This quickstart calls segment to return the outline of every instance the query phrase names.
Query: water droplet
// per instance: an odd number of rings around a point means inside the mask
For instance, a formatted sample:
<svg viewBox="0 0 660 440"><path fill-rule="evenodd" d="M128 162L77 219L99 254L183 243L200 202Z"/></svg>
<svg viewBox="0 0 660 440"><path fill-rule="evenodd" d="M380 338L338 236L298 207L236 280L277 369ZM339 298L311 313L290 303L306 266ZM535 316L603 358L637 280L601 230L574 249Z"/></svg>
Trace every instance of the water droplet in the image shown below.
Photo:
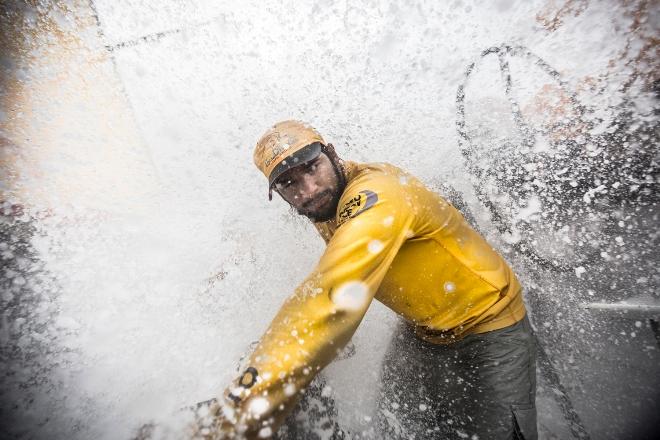
<svg viewBox="0 0 660 440"><path fill-rule="evenodd" d="M382 250L384 246L382 242L379 240L373 240L369 242L368 247L369 252L373 253L374 254L378 253Z"/></svg>
<svg viewBox="0 0 660 440"><path fill-rule="evenodd" d="M270 404L266 398L260 397L256 397L250 402L249 407L249 412L256 416L260 416L264 414L269 408Z"/></svg>
<svg viewBox="0 0 660 440"><path fill-rule="evenodd" d="M353 310L358 310L365 306L368 299L368 290L366 284L359 281L352 281L344 284L338 288L332 299L335 305L340 309Z"/></svg>
<svg viewBox="0 0 660 440"><path fill-rule="evenodd" d="M261 429L258 434L259 438L268 438L272 436L272 429L269 427L265 427Z"/></svg>
<svg viewBox="0 0 660 440"><path fill-rule="evenodd" d="M284 394L287 396L292 396L296 391L296 387L294 384L290 383L288 384L286 384L284 388Z"/></svg>

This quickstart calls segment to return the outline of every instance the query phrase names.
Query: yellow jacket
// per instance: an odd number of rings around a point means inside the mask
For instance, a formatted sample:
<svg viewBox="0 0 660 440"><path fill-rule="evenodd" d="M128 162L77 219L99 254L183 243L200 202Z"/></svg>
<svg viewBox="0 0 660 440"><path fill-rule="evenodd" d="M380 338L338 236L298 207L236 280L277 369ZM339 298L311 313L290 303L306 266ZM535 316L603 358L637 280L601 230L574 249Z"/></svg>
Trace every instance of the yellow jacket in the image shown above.
<svg viewBox="0 0 660 440"><path fill-rule="evenodd" d="M440 196L430 191L417 179L396 167L384 163L359 164L346 162L347 186L339 202L336 219L315 225L328 245L315 269L285 302L251 356L248 368L225 393L224 415L228 425L249 437L275 432L277 428L315 374L329 363L351 338L374 297L414 325L418 337L433 343L449 343L467 334L495 330L512 324L523 318L525 311L521 296L521 286L510 267L477 232L470 227L459 212Z"/></svg>

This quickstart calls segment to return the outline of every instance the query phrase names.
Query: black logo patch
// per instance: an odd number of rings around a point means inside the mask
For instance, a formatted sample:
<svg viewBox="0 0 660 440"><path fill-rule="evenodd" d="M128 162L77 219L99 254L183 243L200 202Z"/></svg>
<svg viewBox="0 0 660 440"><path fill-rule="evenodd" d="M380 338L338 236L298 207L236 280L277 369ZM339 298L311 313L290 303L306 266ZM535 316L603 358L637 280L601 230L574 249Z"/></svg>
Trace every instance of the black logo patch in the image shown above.
<svg viewBox="0 0 660 440"><path fill-rule="evenodd" d="M252 387L257 381L258 371L253 367L248 367L239 380L239 385L244 388L248 389Z"/></svg>
<svg viewBox="0 0 660 440"><path fill-rule="evenodd" d="M349 219L355 217L375 205L378 200L378 196L375 192L368 190L363 190L345 203L340 210L338 216L338 226L342 224Z"/></svg>

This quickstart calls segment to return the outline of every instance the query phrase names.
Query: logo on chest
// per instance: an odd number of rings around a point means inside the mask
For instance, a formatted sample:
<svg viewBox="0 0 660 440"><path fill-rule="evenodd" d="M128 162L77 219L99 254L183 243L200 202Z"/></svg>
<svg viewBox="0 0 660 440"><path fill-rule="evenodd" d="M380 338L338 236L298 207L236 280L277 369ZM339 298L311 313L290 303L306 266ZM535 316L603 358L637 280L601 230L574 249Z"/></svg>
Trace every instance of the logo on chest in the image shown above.
<svg viewBox="0 0 660 440"><path fill-rule="evenodd" d="M343 204L338 215L338 226L342 224L349 219L357 216L375 205L378 200L378 196L375 192L368 190L363 190Z"/></svg>

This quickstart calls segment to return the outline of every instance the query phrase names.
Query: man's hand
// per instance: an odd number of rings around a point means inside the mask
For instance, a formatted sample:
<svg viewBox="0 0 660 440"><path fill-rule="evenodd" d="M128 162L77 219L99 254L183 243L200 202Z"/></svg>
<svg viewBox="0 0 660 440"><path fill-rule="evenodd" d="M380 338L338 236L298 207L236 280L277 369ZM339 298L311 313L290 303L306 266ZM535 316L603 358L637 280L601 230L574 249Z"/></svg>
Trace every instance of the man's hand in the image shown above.
<svg viewBox="0 0 660 440"><path fill-rule="evenodd" d="M182 438L200 440L213 440L242 438L235 428L235 424L230 422L231 415L234 411L230 407L219 404L217 399L211 399L211 400L199 403L193 407L188 407L180 410L188 414L181 414L186 422L184 426L179 425L179 429L156 424L153 422L146 423L140 427L132 438L132 440L152 440L160 438L164 435L167 437L174 435ZM174 428L174 432L170 431Z"/></svg>
<svg viewBox="0 0 660 440"><path fill-rule="evenodd" d="M214 440L219 439L232 439L238 436L235 425L229 420L233 415L233 409L227 405L220 404L216 398L198 405L194 410L194 422L188 427L187 438L194 439Z"/></svg>

